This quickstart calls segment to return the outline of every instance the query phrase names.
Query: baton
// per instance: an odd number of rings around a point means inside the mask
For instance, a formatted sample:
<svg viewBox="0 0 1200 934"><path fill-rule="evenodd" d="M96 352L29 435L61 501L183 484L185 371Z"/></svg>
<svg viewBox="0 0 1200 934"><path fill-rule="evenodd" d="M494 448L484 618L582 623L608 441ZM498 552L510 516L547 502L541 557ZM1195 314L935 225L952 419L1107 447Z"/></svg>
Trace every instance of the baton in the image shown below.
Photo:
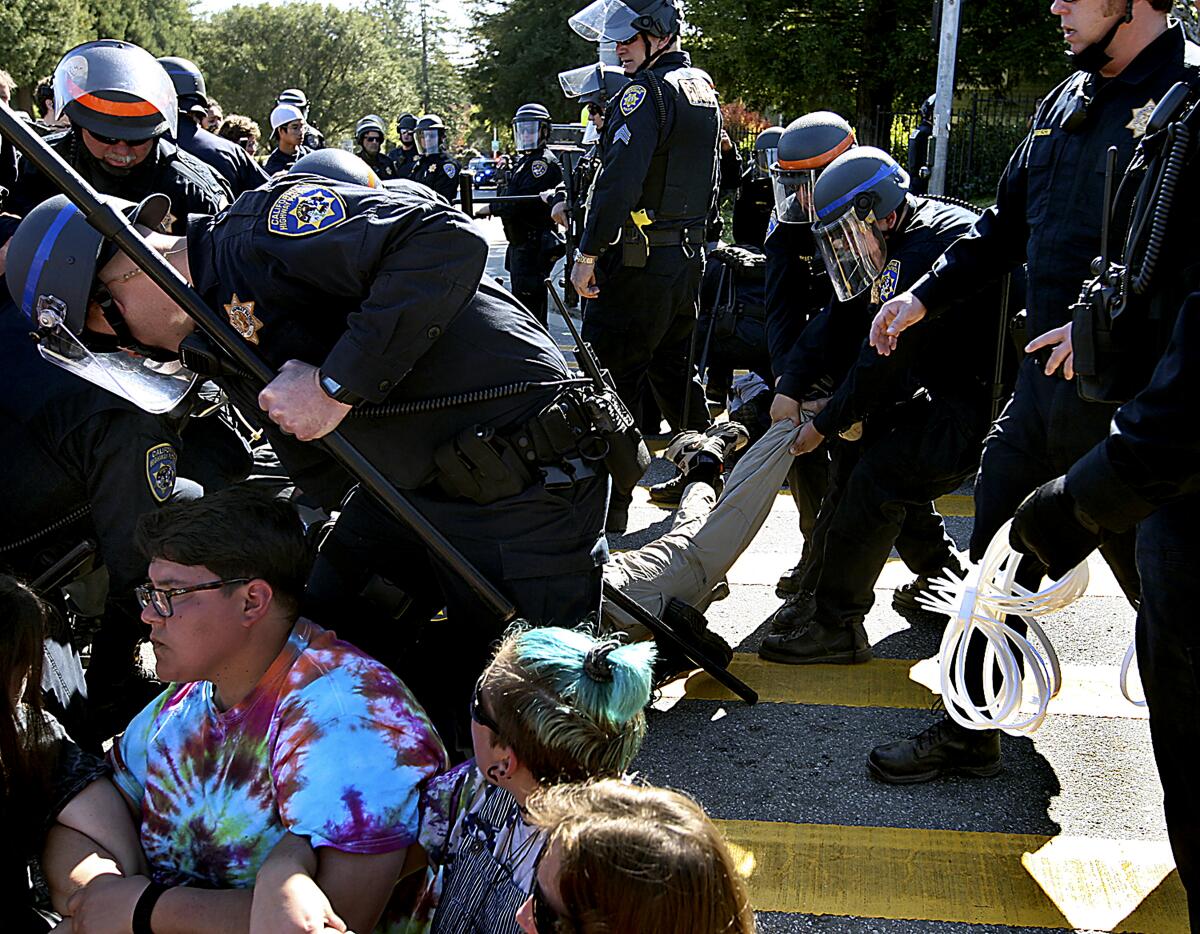
<svg viewBox="0 0 1200 934"><path fill-rule="evenodd" d="M122 212L101 200L96 191L38 136L18 119L8 106L0 102L0 135L4 136L59 188L82 213L89 224L105 237L114 241L126 255L172 298L225 353L266 386L278 374L251 350L245 341L234 339L220 318L161 255L147 244ZM318 440L325 450L405 526L414 532L430 552L465 581L491 612L507 622L517 615L514 607L345 437L335 431Z"/></svg>

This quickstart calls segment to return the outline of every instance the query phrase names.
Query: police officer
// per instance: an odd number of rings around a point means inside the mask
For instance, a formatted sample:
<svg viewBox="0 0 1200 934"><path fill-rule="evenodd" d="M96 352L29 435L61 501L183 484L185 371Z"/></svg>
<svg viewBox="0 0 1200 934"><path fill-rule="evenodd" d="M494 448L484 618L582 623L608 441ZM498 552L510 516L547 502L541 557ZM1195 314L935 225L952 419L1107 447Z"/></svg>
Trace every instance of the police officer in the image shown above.
<svg viewBox="0 0 1200 934"><path fill-rule="evenodd" d="M734 203L732 231L735 244L762 249L774 206L771 181L770 168L777 160L778 144L784 128L775 126L761 131L756 138L754 148L754 162L742 173Z"/></svg>
<svg viewBox="0 0 1200 934"><path fill-rule="evenodd" d="M489 249L468 218L413 184L376 190L319 176L286 175L248 193L217 217L192 217L186 239L152 235L149 242L189 278L205 300L280 375L264 390L235 375L218 377L244 413L256 412L288 473L332 511L343 488L310 489L300 475L318 477L333 464L321 449L304 444L338 427L483 574L512 599L522 617L536 623L572 624L598 610L607 476L604 466L577 449L592 434L566 385L571 373L555 342L528 311L483 275ZM368 494L357 490L344 504L335 529L326 540L309 586L311 618L337 626L339 634L397 667L450 737L499 625L458 578L432 561L423 545ZM81 304L97 283L111 292L129 336L119 341L176 352L194 323L121 253L100 269L78 257L68 275L39 279L32 258L37 251L57 261L60 240L82 220L59 197L38 208L19 228L9 252L9 288L25 302L55 311L39 318L43 340L67 339L79 329L112 330ZM442 606L452 623L428 625Z"/></svg>
<svg viewBox="0 0 1200 934"><path fill-rule="evenodd" d="M29 338L31 320L10 302L7 288L0 303L0 448L6 452L0 464L0 509L5 517L0 542L0 568L32 581L87 539L96 543L97 559L87 566L103 565L74 586L75 605L83 616L100 619L86 676L87 698L55 695L73 734L83 744L94 747L120 730L160 687L137 664L138 645L145 635L132 589L145 578L145 561L133 545L137 517L165 503L176 491L179 439L167 423L115 394L71 375L49 362ZM167 199L158 196L125 208L142 223L156 227L168 209ZM74 249L93 258L101 251L101 236L85 225L72 231ZM9 283L24 263L19 250L8 252ZM0 222L0 247L7 243L14 225ZM62 270L48 262L46 275L58 275Z"/></svg>
<svg viewBox="0 0 1200 934"><path fill-rule="evenodd" d="M931 95L919 106L919 122L910 135L907 153L907 168L912 181L914 194L924 194L927 189L930 171L929 160L929 145L933 132L933 115L937 95Z"/></svg>
<svg viewBox="0 0 1200 934"><path fill-rule="evenodd" d="M706 73L691 67L689 56L679 48L680 14L674 0L632 0L628 3L598 0L571 18L571 26L586 39L615 42L617 54L631 82L608 106L600 154L601 168L592 187L587 217L571 273L572 285L585 302L583 332L631 409L637 411L648 380L665 417L675 429L705 429L710 422L703 390L690 362L689 351L696 318L707 220L716 195L721 117L716 93ZM615 490L608 523L611 531L623 531L627 521L628 491Z"/></svg>
<svg viewBox="0 0 1200 934"><path fill-rule="evenodd" d="M414 164L410 178L425 185L452 202L456 199L458 194L460 165L444 151L445 141L445 126L441 118L434 114L426 114L419 119L414 130L414 137L419 156Z"/></svg>
<svg viewBox="0 0 1200 934"><path fill-rule="evenodd" d="M270 177L289 170L296 160L311 151L302 144L305 137L305 126L303 114L298 108L290 104L278 104L270 114L271 138L277 144L264 163L264 169Z"/></svg>
<svg viewBox="0 0 1200 934"><path fill-rule="evenodd" d="M209 167L166 138L177 129L176 91L160 64L141 47L117 40L101 40L77 46L65 55L54 72L55 98L59 113L71 121L71 129L49 137L45 141L98 191L136 202L152 192L164 193L172 203L164 221L172 231L183 231L188 213L212 213L228 203L226 194ZM6 208L22 216L54 193L53 185L32 164L24 163Z"/></svg>
<svg viewBox="0 0 1200 934"><path fill-rule="evenodd" d="M792 664L864 662L873 656L862 624L873 603L875 584L894 545L907 565L919 574L937 576L954 560L952 546L932 503L973 474L988 422L993 356L956 353L962 324L996 333L997 321L988 322L966 301L901 358L883 358L861 344L877 306L913 281L948 246L971 229L975 215L967 208L910 195L908 174L886 153L870 147L856 147L840 155L822 171L811 193L817 221L812 230L838 300L826 312L827 320L804 330L832 336L841 328L845 337L824 342L825 359L849 353L852 364L831 397L802 429L791 451L807 456L828 438L841 438L855 450L840 457L818 521L816 568L811 620L767 636L758 652L763 658Z"/></svg>
<svg viewBox="0 0 1200 934"><path fill-rule="evenodd" d="M497 216L501 218L508 243L504 266L511 274L511 291L543 324L547 325L547 295L544 281L549 275L555 261L564 251L544 201L533 201L484 204L475 213L481 217ZM563 180L562 168L557 158L547 147L551 126L550 112L541 104L528 103L517 109L513 121L513 129L518 158L504 194L513 196L538 195L556 188Z"/></svg>
<svg viewBox="0 0 1200 934"><path fill-rule="evenodd" d="M181 148L209 166L219 180L223 180L233 198L265 182L268 176L241 146L204 129L200 124L207 113L207 95L203 75L192 61L178 57L163 57L158 60L168 74L177 93L180 114L176 139Z"/></svg>
<svg viewBox="0 0 1200 934"><path fill-rule="evenodd" d="M400 144L395 148L389 151L388 156L396 166L397 178L412 178L412 173L419 154L416 148L414 133L417 123L417 118L409 113L404 113L397 119L396 126Z"/></svg>
<svg viewBox="0 0 1200 934"><path fill-rule="evenodd" d="M358 147L357 155L373 169L380 179L389 180L398 177L396 167L392 160L381 151L385 136L385 130L382 118L372 113L358 120L355 129L355 140Z"/></svg>
<svg viewBox="0 0 1200 934"><path fill-rule="evenodd" d="M769 167L773 209L765 242L766 268L765 298L768 347L775 393L770 412L772 422L787 420L798 426L802 421L801 404L807 397L827 395L836 374L825 368L807 372L807 359L800 335L833 298L833 288L817 250L811 227L816 218L811 197L818 173L834 159L855 145L855 134L846 120L837 114L820 110L796 119L780 134L775 162ZM795 622L788 619L793 605L811 605L812 592L801 585L807 561L811 558L814 528L828 482L828 454L824 449L794 460L789 476L789 489L798 510L804 549L798 565L780 578L776 593L788 603L771 617L773 623L789 629ZM822 382L828 389L816 390Z"/></svg>
<svg viewBox="0 0 1200 934"><path fill-rule="evenodd" d="M306 150L313 151L325 148L326 143L322 132L308 122L310 103L304 90L296 88L292 88L281 91L276 100L276 105L290 105L296 107L301 113L304 122L302 144Z"/></svg>
<svg viewBox="0 0 1200 934"><path fill-rule="evenodd" d="M873 324L870 341L884 353L908 338L899 332L974 290L982 278L1026 263L1029 334L1042 334L1065 323L1094 257L1100 255L1105 156L1109 147L1117 147L1117 171L1125 168L1157 102L1173 84L1187 75L1199 49L1187 42L1179 25L1167 25L1167 0L1134 0L1113 14L1101 0L1082 0L1073 4L1057 3L1051 9L1060 18L1076 71L1045 98L1035 114L1030 132L1011 158L998 186L997 204L982 215L971 234L959 242L914 287L883 307ZM1031 354L1022 361L1013 396L986 445L975 490L976 515L970 556L978 561L991 538L1032 490L1063 472L1107 434L1114 405L1081 400L1072 383L1046 372L1046 358ZM999 733L966 731L946 717L915 738L877 747L868 758L873 775L886 781L907 783L928 780L957 769L990 776L1000 769ZM1131 603L1138 599L1139 587L1130 534L1111 536L1100 548ZM983 645L975 643L967 663L968 692L983 703ZM1045 568L1027 558L1018 572L1018 583L1036 588Z"/></svg>

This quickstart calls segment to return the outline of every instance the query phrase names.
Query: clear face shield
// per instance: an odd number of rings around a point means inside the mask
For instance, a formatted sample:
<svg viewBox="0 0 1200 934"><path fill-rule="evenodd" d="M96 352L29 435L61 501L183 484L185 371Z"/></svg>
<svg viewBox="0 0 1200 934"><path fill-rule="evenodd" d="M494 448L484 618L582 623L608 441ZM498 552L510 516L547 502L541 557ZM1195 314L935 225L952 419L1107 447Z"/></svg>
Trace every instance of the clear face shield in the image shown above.
<svg viewBox="0 0 1200 934"><path fill-rule="evenodd" d="M527 152L536 150L540 147L541 125L540 121L521 120L523 121L514 121L513 126L515 148L520 152Z"/></svg>
<svg viewBox="0 0 1200 934"><path fill-rule="evenodd" d="M760 177L767 177L771 167L777 162L778 156L778 150L776 146L762 150L756 150L755 155L756 168Z"/></svg>
<svg viewBox="0 0 1200 934"><path fill-rule="evenodd" d="M102 41L82 45L68 53L54 72L54 89L55 119L61 119L68 105L75 104L87 115L88 128L109 137L129 140L148 139L164 128L173 133L177 132L178 102L174 86L162 66L147 52Z"/></svg>
<svg viewBox="0 0 1200 934"><path fill-rule="evenodd" d="M563 95L568 99L577 99L586 94L592 94L601 90L601 66L596 64L589 64L559 73L558 78Z"/></svg>
<svg viewBox="0 0 1200 934"><path fill-rule="evenodd" d="M43 358L66 371L126 400L151 414L164 414L173 410L198 380L198 376L177 361L161 362L124 350L108 353L94 353L64 325L61 310L55 307L55 300L42 297L37 306L38 333L38 349Z"/></svg>
<svg viewBox="0 0 1200 934"><path fill-rule="evenodd" d="M867 290L884 269L887 255L886 240L870 214L867 219L860 219L853 206L835 219L814 227L815 239L839 301L845 302Z"/></svg>
<svg viewBox="0 0 1200 934"><path fill-rule="evenodd" d="M418 130L414 134L415 143L419 153L423 155L430 154L434 154L440 151L440 143L441 131L437 129Z"/></svg>
<svg viewBox="0 0 1200 934"><path fill-rule="evenodd" d="M771 167L770 174L775 205L775 216L780 223L799 224L812 224L817 220L814 205L814 189L818 173L817 169L789 170L780 169L776 166Z"/></svg>
<svg viewBox="0 0 1200 934"><path fill-rule="evenodd" d="M568 19L569 25L576 33L589 42L611 42L624 43L629 41L639 33L633 22L641 15L621 0L596 0Z"/></svg>

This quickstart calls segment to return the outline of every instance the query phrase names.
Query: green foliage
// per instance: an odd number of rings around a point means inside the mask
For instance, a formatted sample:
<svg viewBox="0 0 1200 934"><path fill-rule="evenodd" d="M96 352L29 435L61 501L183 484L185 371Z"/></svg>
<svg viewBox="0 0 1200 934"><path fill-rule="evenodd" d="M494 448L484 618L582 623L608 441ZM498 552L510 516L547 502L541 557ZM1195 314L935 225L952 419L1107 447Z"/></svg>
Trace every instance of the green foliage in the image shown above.
<svg viewBox="0 0 1200 934"><path fill-rule="evenodd" d="M467 75L467 86L478 109L474 119L479 124L492 124L507 138L509 124L518 106L531 101L543 103L558 122L578 122L580 115L579 104L564 100L556 76L560 72L598 59L597 46L581 39L567 25L568 18L586 4L580 0L512 0L500 6L481 0L474 0L470 5L474 21L473 36L479 49L478 57Z"/></svg>
<svg viewBox="0 0 1200 934"><path fill-rule="evenodd" d="M187 0L123 0L116 2L109 0L85 0L93 21L91 36L95 38L112 38L125 40L141 46L155 56L174 55L188 56L192 50L193 28L194 22Z"/></svg>
<svg viewBox="0 0 1200 934"><path fill-rule="evenodd" d="M18 85L33 85L52 70L67 49L90 36L91 16L85 0L4 0L0 5L0 67L8 70Z"/></svg>

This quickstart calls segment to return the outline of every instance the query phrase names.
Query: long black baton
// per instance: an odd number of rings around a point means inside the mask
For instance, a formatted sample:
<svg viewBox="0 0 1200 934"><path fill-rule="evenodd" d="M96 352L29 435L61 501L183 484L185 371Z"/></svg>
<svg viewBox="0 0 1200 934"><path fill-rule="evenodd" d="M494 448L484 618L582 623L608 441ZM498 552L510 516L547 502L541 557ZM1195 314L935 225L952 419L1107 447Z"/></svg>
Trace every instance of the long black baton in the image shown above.
<svg viewBox="0 0 1200 934"><path fill-rule="evenodd" d="M116 244L191 317L204 332L242 368L266 385L278 374L251 350L244 341L234 339L220 318L161 255L147 244L124 215L102 200L94 189L5 105L0 102L0 132L61 190L78 208L91 226ZM494 614L507 622L517 614L512 604L339 432L334 431L319 440L329 454L404 525L413 531L432 554L464 580Z"/></svg>

